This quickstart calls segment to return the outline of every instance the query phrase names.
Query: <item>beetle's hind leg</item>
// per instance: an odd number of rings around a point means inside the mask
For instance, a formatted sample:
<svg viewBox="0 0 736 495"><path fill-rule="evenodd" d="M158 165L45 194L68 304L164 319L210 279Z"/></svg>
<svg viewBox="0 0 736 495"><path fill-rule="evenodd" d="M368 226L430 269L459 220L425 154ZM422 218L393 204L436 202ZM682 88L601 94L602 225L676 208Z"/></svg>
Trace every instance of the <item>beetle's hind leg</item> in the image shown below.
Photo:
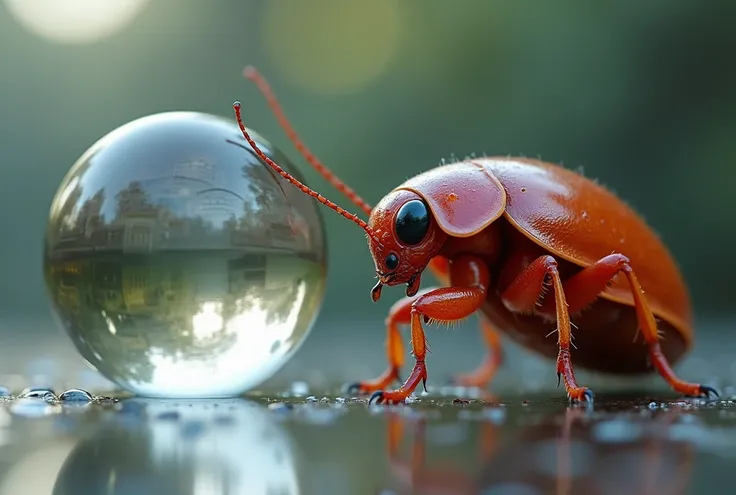
<svg viewBox="0 0 736 495"><path fill-rule="evenodd" d="M484 358L480 365L473 371L467 374L456 375L453 380L454 383L461 386L482 388L488 385L495 375L498 369L503 362L503 349L501 339L497 330L487 321L482 316L479 323L482 337L486 347L486 353Z"/></svg>
<svg viewBox="0 0 736 495"><path fill-rule="evenodd" d="M659 340L659 334L654 316L628 258L621 254L611 254L601 259L592 265L582 270L565 281L563 285L568 298L570 313L576 313L594 301L618 273L622 272L628 280L634 300L638 323L649 349L650 360L658 372L676 392L692 396L718 394L713 388L699 384L686 382L680 379L672 369L667 359L662 352Z"/></svg>
<svg viewBox="0 0 736 495"><path fill-rule="evenodd" d="M554 291L555 317L557 323L558 345L557 372L558 380L563 377L568 396L571 400L582 401L582 400L593 401L593 392L585 387L578 386L574 373L570 354L571 338L571 323L565 291L558 269L557 261L551 255L544 255L537 258L524 268L501 294L501 298L505 306L511 311L517 313L527 313L537 310L537 302L545 291L545 282L549 280L552 284Z"/></svg>

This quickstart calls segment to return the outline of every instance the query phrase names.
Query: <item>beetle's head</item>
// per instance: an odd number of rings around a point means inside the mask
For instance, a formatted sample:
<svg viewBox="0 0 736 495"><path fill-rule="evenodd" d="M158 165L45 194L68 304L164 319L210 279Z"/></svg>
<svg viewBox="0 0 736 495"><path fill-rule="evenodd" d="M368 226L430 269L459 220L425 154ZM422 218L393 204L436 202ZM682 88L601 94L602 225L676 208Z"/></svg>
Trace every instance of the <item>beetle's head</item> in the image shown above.
<svg viewBox="0 0 736 495"><path fill-rule="evenodd" d="M371 213L368 226L377 235L368 237L369 248L374 260L378 281L371 294L374 302L380 299L382 285L392 286L407 283L406 296L414 296L419 289L421 274L431 260L438 252L446 239L446 235L437 225L430 209L424 200L414 192L398 188L383 198Z"/></svg>

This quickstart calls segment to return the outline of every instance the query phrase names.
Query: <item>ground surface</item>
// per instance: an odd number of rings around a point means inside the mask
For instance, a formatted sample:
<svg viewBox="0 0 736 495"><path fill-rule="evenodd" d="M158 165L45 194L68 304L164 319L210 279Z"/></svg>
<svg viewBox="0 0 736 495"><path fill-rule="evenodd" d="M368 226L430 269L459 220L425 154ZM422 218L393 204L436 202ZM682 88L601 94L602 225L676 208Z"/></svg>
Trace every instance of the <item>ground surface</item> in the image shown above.
<svg viewBox="0 0 736 495"><path fill-rule="evenodd" d="M53 386L56 395L36 398L0 397L0 495L241 495L380 495L416 493L505 495L560 494L694 494L718 492L733 484L736 452L736 373L733 320L709 325L695 353L677 367L682 376L718 387L722 401L685 400L670 392L656 375L637 388L580 372L578 378L597 392L595 407L570 407L556 383L553 363L537 359L509 345L506 362L488 393L441 386L450 374L471 369L483 355L472 334L433 332L429 394L398 408L367 406L367 400L344 396L338 383L373 376L384 367L381 325L365 323L365 330L336 333L342 339L320 340L320 327L288 366L263 389L238 400L150 400L127 398L84 364L63 333L48 328L47 322L1 321L0 326L6 345L0 349L0 383L16 395L28 386ZM58 401L62 391L76 386L116 400ZM358 347L363 352L358 359L350 352Z"/></svg>
<svg viewBox="0 0 736 495"><path fill-rule="evenodd" d="M444 494L641 493L673 494L704 493L730 485L736 460L736 400L711 401L674 399L599 397L595 407L571 407L563 400L541 396L506 398L501 402L489 396L457 401L457 395L426 395L403 407L368 407L364 400L307 391L301 385L285 393L255 393L244 399L214 400L162 400L126 399L65 402L49 397L37 399L6 397L0 409L0 438L3 444L0 468L0 495L117 494L121 495L174 494L359 494L440 493Z"/></svg>

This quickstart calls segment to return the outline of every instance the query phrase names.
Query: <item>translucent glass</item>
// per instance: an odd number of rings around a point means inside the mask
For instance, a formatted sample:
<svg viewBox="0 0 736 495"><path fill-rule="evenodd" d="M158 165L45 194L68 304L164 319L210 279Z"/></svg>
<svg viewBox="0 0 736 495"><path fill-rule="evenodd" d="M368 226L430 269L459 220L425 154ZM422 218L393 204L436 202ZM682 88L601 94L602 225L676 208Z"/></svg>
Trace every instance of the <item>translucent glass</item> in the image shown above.
<svg viewBox="0 0 736 495"><path fill-rule="evenodd" d="M324 234L318 203L283 180L257 158L234 122L205 114L176 112L149 116L120 127L94 144L73 166L61 184L51 206L45 241L44 270L50 299L61 324L88 363L119 386L144 396L213 397L234 396L258 385L276 373L306 338L323 300L326 272ZM261 148L287 170L303 180L292 164L261 137L252 133Z"/></svg>

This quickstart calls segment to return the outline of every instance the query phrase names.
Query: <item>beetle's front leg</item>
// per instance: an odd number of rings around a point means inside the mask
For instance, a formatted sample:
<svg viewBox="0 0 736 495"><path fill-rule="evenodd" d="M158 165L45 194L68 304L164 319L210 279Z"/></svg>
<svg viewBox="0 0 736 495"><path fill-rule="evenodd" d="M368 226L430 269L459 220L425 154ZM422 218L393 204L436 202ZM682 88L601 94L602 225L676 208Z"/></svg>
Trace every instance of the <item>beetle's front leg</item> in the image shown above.
<svg viewBox="0 0 736 495"><path fill-rule="evenodd" d="M431 291L431 289L426 289L411 297L403 297L392 306L386 319L387 338L386 344L388 367L379 377L371 380L365 380L351 384L347 388L348 393L357 392L363 394L382 390L395 380L400 381L399 374L401 368L404 364L404 348L399 326L409 324L411 319L412 304L421 296Z"/></svg>
<svg viewBox="0 0 736 495"><path fill-rule="evenodd" d="M427 373L425 360L426 356L426 338L421 320L432 320L440 322L450 322L463 319L475 313L485 301L489 280L489 271L485 262L475 256L462 256L450 261L450 280L453 287L438 288L419 296L412 304L410 314L411 340L415 363L413 370L403 385L396 391L378 391L373 394L369 402L394 404L403 402L416 388L421 381L426 386Z"/></svg>

